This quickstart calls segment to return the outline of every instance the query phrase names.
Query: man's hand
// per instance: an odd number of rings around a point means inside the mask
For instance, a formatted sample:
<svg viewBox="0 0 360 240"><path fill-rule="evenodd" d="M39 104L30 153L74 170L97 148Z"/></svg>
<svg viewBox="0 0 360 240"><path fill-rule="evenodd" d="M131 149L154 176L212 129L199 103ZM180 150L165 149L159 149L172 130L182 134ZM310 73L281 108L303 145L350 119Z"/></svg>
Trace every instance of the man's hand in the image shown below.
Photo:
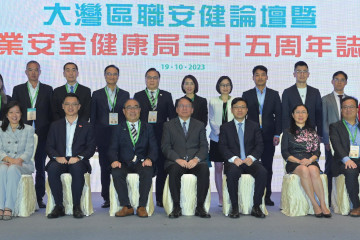
<svg viewBox="0 0 360 240"><path fill-rule="evenodd" d="M68 164L74 164L78 162L79 161L81 160L77 157L71 157L68 162Z"/></svg>
<svg viewBox="0 0 360 240"><path fill-rule="evenodd" d="M61 164L67 164L68 163L65 157L56 157L56 161Z"/></svg>
<svg viewBox="0 0 360 240"><path fill-rule="evenodd" d="M176 159L176 163L180 165L182 167L187 168L187 161L182 159Z"/></svg>
<svg viewBox="0 0 360 240"><path fill-rule="evenodd" d="M113 163L112 161L111 167L114 168L121 168L121 163L118 161L114 161Z"/></svg>
<svg viewBox="0 0 360 240"><path fill-rule="evenodd" d="M274 136L273 139L273 146L277 146L278 145L280 141L279 137Z"/></svg>
<svg viewBox="0 0 360 240"><path fill-rule="evenodd" d="M357 164L353 161L351 160L347 160L349 161L346 161L345 165L345 169L353 169L357 168Z"/></svg>
<svg viewBox="0 0 360 240"><path fill-rule="evenodd" d="M152 165L152 161L150 159L146 159L144 160L146 161L142 162L142 166L144 167L147 166L151 167Z"/></svg>
<svg viewBox="0 0 360 240"><path fill-rule="evenodd" d="M244 159L243 162L244 163L248 166L251 166L253 162L253 160L249 157L248 157Z"/></svg>
<svg viewBox="0 0 360 240"><path fill-rule="evenodd" d="M242 164L243 164L243 161L239 158L235 158L233 163L238 167Z"/></svg>
<svg viewBox="0 0 360 240"><path fill-rule="evenodd" d="M187 168L190 169L194 168L199 162L200 161L196 158L195 158L191 160L187 163Z"/></svg>

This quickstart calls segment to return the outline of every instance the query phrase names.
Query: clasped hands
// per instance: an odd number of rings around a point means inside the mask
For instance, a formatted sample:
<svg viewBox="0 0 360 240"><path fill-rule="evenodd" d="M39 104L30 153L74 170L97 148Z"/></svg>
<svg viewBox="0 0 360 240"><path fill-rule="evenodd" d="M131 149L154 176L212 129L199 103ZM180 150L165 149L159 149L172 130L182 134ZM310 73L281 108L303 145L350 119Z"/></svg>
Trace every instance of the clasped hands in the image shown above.
<svg viewBox="0 0 360 240"><path fill-rule="evenodd" d="M301 161L299 163L300 165L309 166L312 162L312 160L305 158L302 159L298 161Z"/></svg>
<svg viewBox="0 0 360 240"><path fill-rule="evenodd" d="M253 162L253 160L249 157L248 157L243 160L239 158L235 158L233 163L238 167L243 164L246 164L247 166L251 166Z"/></svg>
<svg viewBox="0 0 360 240"><path fill-rule="evenodd" d="M147 166L151 167L152 165L152 161L150 159L146 159L142 162L142 166L144 167ZM111 165L112 168L121 168L121 162L117 161L114 161Z"/></svg>
<svg viewBox="0 0 360 240"><path fill-rule="evenodd" d="M68 161L65 157L56 157L56 161L61 164L74 164L78 162L79 161L81 160L77 157L70 157Z"/></svg>
<svg viewBox="0 0 360 240"><path fill-rule="evenodd" d="M6 156L3 160L3 163L8 166L13 165L15 165L22 166L23 160L24 159L18 158L12 158L7 156L7 158Z"/></svg>
<svg viewBox="0 0 360 240"><path fill-rule="evenodd" d="M180 165L180 166L188 169L192 169L193 168L198 164L199 160L196 158L195 158L191 159L191 160L187 162L186 160L180 159L176 159L176 163Z"/></svg>

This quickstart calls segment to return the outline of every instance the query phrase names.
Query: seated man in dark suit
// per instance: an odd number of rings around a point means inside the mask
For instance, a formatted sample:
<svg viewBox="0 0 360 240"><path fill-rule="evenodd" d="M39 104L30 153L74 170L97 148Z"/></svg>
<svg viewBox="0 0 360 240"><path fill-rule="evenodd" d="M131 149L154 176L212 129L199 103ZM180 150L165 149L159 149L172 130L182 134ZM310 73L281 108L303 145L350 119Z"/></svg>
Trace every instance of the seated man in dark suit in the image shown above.
<svg viewBox="0 0 360 240"><path fill-rule="evenodd" d="M334 155L332 165L332 169L333 177L337 177L340 173L345 175L345 183L349 196L350 200L353 204L353 208L350 212L350 216L356 217L360 217L359 181L358 180L360 166L359 151L360 142L359 123L357 116L358 110L358 102L355 98L347 96L341 100L341 110L342 120L331 124L330 127L330 138L334 151Z"/></svg>
<svg viewBox="0 0 360 240"><path fill-rule="evenodd" d="M80 108L79 99L77 95L73 93L67 93L63 101L63 108L65 112L65 118L60 119L52 123L49 132L47 140L46 151L50 160L46 167L48 174L48 179L52 194L56 205L47 218L57 218L65 214L63 203L63 199L62 184L60 178L61 174L66 173L70 173L72 177L72 181L73 215L76 218L82 218L83 214L80 205L80 201L84 184L84 174L91 171L89 160L95 153L95 141L93 128L90 123L78 119L78 112Z"/></svg>
<svg viewBox="0 0 360 240"><path fill-rule="evenodd" d="M166 159L165 165L165 169L169 176L169 185L172 198L174 205L173 210L169 216L171 218L177 218L181 216L180 197L181 178L183 174L194 174L197 178L197 205L195 215L204 218L210 218L210 215L204 210L204 204L209 187L209 169L206 160L208 152L208 145L205 128L202 122L191 117L193 110L192 100L186 97L181 97L177 103L176 110L178 117L173 119L168 122L164 123L163 136L162 135L161 147Z"/></svg>
<svg viewBox="0 0 360 240"><path fill-rule="evenodd" d="M232 101L232 108L231 110L234 116L234 120L224 124L220 127L219 146L226 162L224 164L224 172L227 177L227 185L232 206L232 210L228 217L235 218L239 218L240 217L238 205L238 181L242 174L251 174L255 179L255 187L253 199L253 207L250 215L260 218L264 218L265 216L260 207L264 193L267 179L267 171L259 160L263 151L263 143L261 131L259 127L259 124L245 118L248 112L247 103L243 98L234 98Z"/></svg>
<svg viewBox="0 0 360 240"><path fill-rule="evenodd" d="M139 217L149 217L146 208L148 197L152 182L153 170L153 164L157 159L158 156L156 139L151 125L145 122L139 120L141 111L139 101L132 99L130 99L125 102L123 112L127 121L122 121L120 125L116 126L109 149L109 161L111 162L112 174L115 188L117 192L122 209L115 214L116 217L123 217L134 214L133 208L130 204L126 179L128 173L135 173L139 174L139 190L140 194L139 201L139 205L136 212Z"/></svg>

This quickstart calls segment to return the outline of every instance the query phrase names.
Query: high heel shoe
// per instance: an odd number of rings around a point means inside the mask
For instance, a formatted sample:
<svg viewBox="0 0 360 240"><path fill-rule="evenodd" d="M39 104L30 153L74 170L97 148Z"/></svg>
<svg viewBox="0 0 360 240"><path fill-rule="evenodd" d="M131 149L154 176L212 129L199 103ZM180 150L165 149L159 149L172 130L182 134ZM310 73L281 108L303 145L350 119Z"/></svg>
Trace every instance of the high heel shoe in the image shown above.
<svg viewBox="0 0 360 240"><path fill-rule="evenodd" d="M323 213L323 216L326 218L331 218L332 216L331 212L327 214Z"/></svg>
<svg viewBox="0 0 360 240"><path fill-rule="evenodd" d="M318 218L322 218L324 216L322 212L318 214L315 214L315 217Z"/></svg>

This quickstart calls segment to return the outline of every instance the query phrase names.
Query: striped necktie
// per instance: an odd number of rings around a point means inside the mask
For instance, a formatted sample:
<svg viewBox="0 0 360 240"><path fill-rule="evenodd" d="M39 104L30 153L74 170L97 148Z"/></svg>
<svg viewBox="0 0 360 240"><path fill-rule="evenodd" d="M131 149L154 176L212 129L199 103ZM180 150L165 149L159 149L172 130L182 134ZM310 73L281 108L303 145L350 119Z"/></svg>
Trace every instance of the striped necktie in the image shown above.
<svg viewBox="0 0 360 240"><path fill-rule="evenodd" d="M152 110L156 110L156 106L157 107L155 103L154 91L149 92L151 93L151 98L152 104L151 108L152 106Z"/></svg>
<svg viewBox="0 0 360 240"><path fill-rule="evenodd" d="M70 86L70 92L73 93L74 93L74 87L72 86Z"/></svg>
<svg viewBox="0 0 360 240"><path fill-rule="evenodd" d="M184 120L183 124L182 128L183 126L183 130L186 137L187 133L186 123Z"/></svg>
<svg viewBox="0 0 360 240"><path fill-rule="evenodd" d="M130 125L132 126L131 132L133 139L134 140L135 140L137 135L137 131L135 127L135 124L134 123Z"/></svg>

